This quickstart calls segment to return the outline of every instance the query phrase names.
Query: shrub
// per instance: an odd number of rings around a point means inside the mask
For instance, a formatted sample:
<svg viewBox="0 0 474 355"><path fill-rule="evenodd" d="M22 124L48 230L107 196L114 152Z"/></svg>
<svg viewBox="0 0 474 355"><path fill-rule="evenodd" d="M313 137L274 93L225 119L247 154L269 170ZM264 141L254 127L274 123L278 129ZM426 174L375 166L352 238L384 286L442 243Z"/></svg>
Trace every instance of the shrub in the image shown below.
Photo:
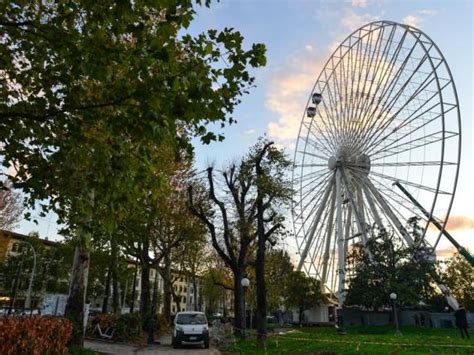
<svg viewBox="0 0 474 355"><path fill-rule="evenodd" d="M140 313L130 313L128 314L123 314L116 320L115 325L116 330L115 335L117 339L124 340L131 338L138 337L141 333L141 320Z"/></svg>
<svg viewBox="0 0 474 355"><path fill-rule="evenodd" d="M70 339L72 331L72 325L70 321L64 318L48 316L34 316L30 317L14 316L0 318L0 354L4 355L11 354L25 354L62 353L66 352L66 345Z"/></svg>

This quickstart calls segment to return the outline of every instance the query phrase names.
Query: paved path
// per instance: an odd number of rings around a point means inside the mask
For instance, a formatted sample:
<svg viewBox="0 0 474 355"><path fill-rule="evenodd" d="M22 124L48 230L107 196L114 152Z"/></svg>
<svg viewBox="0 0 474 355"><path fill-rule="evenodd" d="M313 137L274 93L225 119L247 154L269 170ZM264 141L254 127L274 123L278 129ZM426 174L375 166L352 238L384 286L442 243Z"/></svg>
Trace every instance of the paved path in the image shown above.
<svg viewBox="0 0 474 355"><path fill-rule="evenodd" d="M159 339L162 345L151 345L144 347L129 345L118 343L111 343L103 341L85 340L84 347L94 350L103 354L118 354L122 355L143 354L153 355L154 354L174 354L178 355L183 354L200 354L217 355L221 353L211 345L209 349L203 349L202 346L189 346L178 349L174 349L171 345L171 336L164 336Z"/></svg>

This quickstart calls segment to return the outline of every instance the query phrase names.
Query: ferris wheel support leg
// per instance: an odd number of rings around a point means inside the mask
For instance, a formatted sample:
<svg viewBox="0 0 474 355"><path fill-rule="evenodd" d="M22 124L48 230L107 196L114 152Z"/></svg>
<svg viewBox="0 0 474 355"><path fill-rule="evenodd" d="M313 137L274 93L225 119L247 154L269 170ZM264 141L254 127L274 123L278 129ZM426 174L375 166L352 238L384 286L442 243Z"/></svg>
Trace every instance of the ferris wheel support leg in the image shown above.
<svg viewBox="0 0 474 355"><path fill-rule="evenodd" d="M301 271L310 248L314 237L315 232L320 221L322 214L325 209L330 193L333 188L332 180L328 185L315 218L311 229L304 249L301 255L300 260L298 264L297 271Z"/></svg>
<svg viewBox="0 0 474 355"><path fill-rule="evenodd" d="M380 231L386 230L382 222L379 214L376 208L373 200L367 187L362 183L361 185L363 189L370 208L373 214L376 223Z"/></svg>
<svg viewBox="0 0 474 355"><path fill-rule="evenodd" d="M336 234L338 250L338 290L337 297L338 299L337 322L336 326L339 333L345 332L344 328L342 311L345 300L345 261L346 257L345 252L345 236L343 228L342 210L343 206L341 184L342 186L342 180L341 169L338 168L336 172L336 209L336 221L337 225Z"/></svg>
<svg viewBox="0 0 474 355"><path fill-rule="evenodd" d="M461 255L463 255L466 260L474 267L474 256L472 255L455 240L443 227L413 196L401 185L399 181L396 181L393 185L397 186L410 200L414 205L418 207L421 211L440 231L455 247Z"/></svg>
<svg viewBox="0 0 474 355"><path fill-rule="evenodd" d="M333 186L333 192L331 201L331 205L328 218L327 225L328 226L327 233L327 237L326 246L323 258L323 267L321 284L322 290L327 281L328 277L327 278L328 268L329 256L331 244L331 237L333 232L334 214L335 205L336 199L336 186Z"/></svg>
<svg viewBox="0 0 474 355"><path fill-rule="evenodd" d="M375 198L375 199L383 209L387 216L392 222L399 231L409 246L413 246L413 240L409 233L408 233L406 229L397 217L388 204L382 196L372 184L369 179L365 179L365 183L372 194Z"/></svg>
<svg viewBox="0 0 474 355"><path fill-rule="evenodd" d="M337 201L336 203L337 207L336 214L337 227L336 232L338 251L338 296L339 306L342 307L344 303L345 299L345 292L344 288L345 282L345 258L346 258L344 245L345 239L343 224L342 211L343 206L341 185L342 183L342 178L340 169L337 169L336 174L336 197Z"/></svg>
<svg viewBox="0 0 474 355"><path fill-rule="evenodd" d="M347 180L345 173L342 167L340 169L342 180L345 186L346 190L346 192L348 195L355 218L359 233L360 233L364 242L364 243L368 240L366 228L361 219L360 211L357 208L355 200L350 187ZM369 251L369 257L372 261L372 257Z"/></svg>

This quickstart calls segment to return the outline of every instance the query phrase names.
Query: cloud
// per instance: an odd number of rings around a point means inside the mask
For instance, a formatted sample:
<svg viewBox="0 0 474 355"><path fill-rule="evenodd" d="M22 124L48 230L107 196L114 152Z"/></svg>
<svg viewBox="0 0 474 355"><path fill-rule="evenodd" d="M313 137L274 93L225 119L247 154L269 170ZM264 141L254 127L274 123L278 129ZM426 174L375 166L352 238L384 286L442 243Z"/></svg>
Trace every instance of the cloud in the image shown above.
<svg viewBox="0 0 474 355"><path fill-rule="evenodd" d="M268 123L267 127L269 136L283 144L288 146L296 140L301 122L301 118L309 95L318 75L322 70L324 58L315 51L305 51L294 56L290 59L285 71L275 73L267 90L266 105L269 110L277 114L278 119Z"/></svg>
<svg viewBox="0 0 474 355"><path fill-rule="evenodd" d="M364 8L368 6L368 0L350 0L350 2L353 7Z"/></svg>
<svg viewBox="0 0 474 355"><path fill-rule="evenodd" d="M412 27L418 28L419 27L420 27L422 20L420 17L413 15L409 15L405 17L402 20L403 23Z"/></svg>
<svg viewBox="0 0 474 355"><path fill-rule="evenodd" d="M358 13L351 11L347 11L341 20L341 24L344 28L348 30L353 31L357 29L370 22L372 22L380 19L380 17L378 16L374 16L370 14L356 14Z"/></svg>
<svg viewBox="0 0 474 355"><path fill-rule="evenodd" d="M256 129L255 129L251 128L253 129L248 129L244 131L244 135L255 135L257 133Z"/></svg>
<svg viewBox="0 0 474 355"><path fill-rule="evenodd" d="M435 251L437 257L446 258L444 257L449 257L456 253L457 251L457 249L453 246L451 246L444 249L439 249Z"/></svg>
<svg viewBox="0 0 474 355"><path fill-rule="evenodd" d="M300 50L290 56L284 69L277 72L273 72L266 90L266 106L272 112L276 113L277 119L268 123L267 128L269 137L288 147L295 143L306 104L314 84L323 68L324 64L329 57L349 33L366 24L380 19L380 17L372 14L358 14L349 8L341 11L344 16L340 17L340 11L336 14L330 11L324 11L326 18L317 16L326 24L328 17L335 20L330 27L337 28L337 32L331 32L333 39L326 48L319 48L310 43L305 44Z"/></svg>
<svg viewBox="0 0 474 355"><path fill-rule="evenodd" d="M474 229L474 220L470 217L465 216L461 215L452 215L454 216L450 216L447 225L446 229L449 231L460 230L470 229Z"/></svg>
<svg viewBox="0 0 474 355"><path fill-rule="evenodd" d="M419 14L424 15L433 16L437 14L437 11L432 9L423 9L418 11Z"/></svg>

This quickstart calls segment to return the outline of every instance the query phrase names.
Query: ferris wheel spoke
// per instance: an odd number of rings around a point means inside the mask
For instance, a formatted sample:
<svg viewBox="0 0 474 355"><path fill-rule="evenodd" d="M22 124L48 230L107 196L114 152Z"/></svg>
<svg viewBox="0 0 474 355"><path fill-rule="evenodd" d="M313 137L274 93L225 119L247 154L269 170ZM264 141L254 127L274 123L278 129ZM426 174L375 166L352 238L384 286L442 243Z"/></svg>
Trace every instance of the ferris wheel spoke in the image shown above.
<svg viewBox="0 0 474 355"><path fill-rule="evenodd" d="M425 79L407 99L403 103L394 114L393 113L389 119L388 116L389 112L391 111L407 84L411 80L411 76L393 99L389 107L385 111L385 116L382 116L380 122L383 122L367 141L366 145L371 146L376 145L384 140L382 139L373 144L373 141L377 139L384 133L386 128L390 126L403 110L407 110L408 105L415 100L420 100L419 96L422 92L426 92L426 88L433 82L428 80L431 75L430 73ZM399 126L405 125L410 123L409 118L411 117L425 106L435 98L439 93L435 92L432 96L427 99L424 99L422 104L418 105L416 109L412 111L408 118L402 121ZM397 130L399 128L395 127L393 130ZM437 102L434 107L438 106ZM414 72L412 75L416 74Z"/></svg>
<svg viewBox="0 0 474 355"><path fill-rule="evenodd" d="M414 115L419 111L425 107L428 103L438 95L438 93L435 93L427 99L424 103L419 105L408 117L402 120L399 125L391 129L389 133L380 138L371 145L372 149L376 148L379 144L385 140L388 136L394 132L400 131L401 129L418 122L422 123L416 127L411 129L411 132L414 132L430 123L434 121L454 108L456 106L452 106L445 110L444 110L440 102L434 102L431 106L415 116ZM436 116L428 120L421 119L427 114L435 114ZM434 109L438 107L442 113L433 112ZM385 131L381 130L378 137ZM395 114L397 117L400 111Z"/></svg>
<svg viewBox="0 0 474 355"><path fill-rule="evenodd" d="M362 81L359 77L359 82L363 81L363 85L361 90L358 85L357 91L358 97L354 103L355 111L355 116L358 117L363 115L364 110L363 110L370 94L370 89L367 93L367 83L369 80L369 76L372 72L374 59L380 51L381 39L380 33L379 32L377 38L374 49L369 50L369 62L365 65L365 58L368 56L367 51L372 41L372 35L367 38L366 50L364 54L364 58L362 66L365 69L360 71L361 75L365 70L365 77ZM352 140L354 135L359 130L360 122L353 119L349 127L351 134L350 140Z"/></svg>
<svg viewBox="0 0 474 355"><path fill-rule="evenodd" d="M330 151L327 147L322 144L319 143L315 140L319 137L316 137L312 131L309 131L308 137L303 138L306 144L308 144L313 147L318 151L323 154L326 154L326 159L327 159L334 154L334 153ZM314 139L309 137L309 134L311 134L315 139Z"/></svg>
<svg viewBox="0 0 474 355"><path fill-rule="evenodd" d="M397 217L393 211L395 210L382 196L376 188L375 188L368 178L365 181L366 185L376 200L382 208L386 216L390 219L392 223L400 233L410 247L413 243L411 237L408 233L403 225Z"/></svg>
<svg viewBox="0 0 474 355"><path fill-rule="evenodd" d="M311 226L305 246L301 255L297 270L301 270L301 268L307 256L309 250L313 242L313 239L319 223L322 215L326 207L327 201L331 195L331 207L334 203L332 201L334 201L334 189L333 184L329 184L323 197L322 202L319 206L318 210L314 219L312 222ZM328 218L329 218L328 223L332 223L332 213L330 208Z"/></svg>
<svg viewBox="0 0 474 355"><path fill-rule="evenodd" d="M378 118L377 112L381 111L379 105L383 100L383 98L394 83L393 81L389 81L388 78L390 78L395 67L395 63L399 56L403 47L403 44L408 34L408 30L405 30L401 38L396 47L392 56L379 80L377 87L374 93L374 98L378 97L377 101L377 105L373 105L375 107L364 116L363 120L369 123L368 127L373 127L376 122L375 119ZM392 44L397 42L390 42L390 50ZM393 35L392 38L393 41Z"/></svg>
<svg viewBox="0 0 474 355"><path fill-rule="evenodd" d="M382 178L393 182L397 181L415 188L434 193L436 193L450 195L451 193L427 186L398 178L396 178L381 173L375 172L372 171L371 174Z"/></svg>
<svg viewBox="0 0 474 355"><path fill-rule="evenodd" d="M380 166L383 167L389 167L416 166L435 166L446 165L444 166L451 165L457 165L457 164L453 162L449 162L445 161L446 162L436 161L419 161L417 162L396 162L376 163L372 163L371 166L374 167ZM355 165L352 167L356 167Z"/></svg>
<svg viewBox="0 0 474 355"><path fill-rule="evenodd" d="M319 194L323 191L329 189L332 183L331 181L327 182L327 183L323 182L320 187L316 192L311 190L306 193L304 197L302 197L299 204L301 209L299 214L295 215L295 219L303 218L303 214L306 214L306 216L303 220L303 224L297 232L298 235L301 231L301 229L305 223L309 220L317 208L321 205L320 201L323 201L323 195ZM310 196L311 194L312 198L304 205L305 198ZM305 213L309 207L314 201L314 204L309 213Z"/></svg>
<svg viewBox="0 0 474 355"><path fill-rule="evenodd" d="M382 28L379 36L380 42L378 52L375 48L374 53L377 52L377 56L375 68L374 68L370 82L370 86L368 91L372 99L370 100L365 100L364 104L361 109L361 112L367 112L368 110L374 102L376 97L373 91L374 83L376 80L377 73L379 72L380 67L384 61L387 49L391 46L392 43L390 39L386 41L383 51L380 54L380 46L382 45L385 28ZM363 132L367 129L368 120L362 120L361 124L355 127L355 131L353 135L353 145L357 145L358 137L362 136ZM395 32L395 27L392 27L392 31L389 38L391 38ZM374 87L378 88L380 83L379 84Z"/></svg>
<svg viewBox="0 0 474 355"><path fill-rule="evenodd" d="M375 154L373 154L374 158L373 161L388 157L402 153L406 151L413 151L419 148L425 147L436 143L441 141L445 141L451 138L456 137L460 134L456 132L439 131L426 135L422 138L415 138L398 145L389 147L389 148L379 151Z"/></svg>

